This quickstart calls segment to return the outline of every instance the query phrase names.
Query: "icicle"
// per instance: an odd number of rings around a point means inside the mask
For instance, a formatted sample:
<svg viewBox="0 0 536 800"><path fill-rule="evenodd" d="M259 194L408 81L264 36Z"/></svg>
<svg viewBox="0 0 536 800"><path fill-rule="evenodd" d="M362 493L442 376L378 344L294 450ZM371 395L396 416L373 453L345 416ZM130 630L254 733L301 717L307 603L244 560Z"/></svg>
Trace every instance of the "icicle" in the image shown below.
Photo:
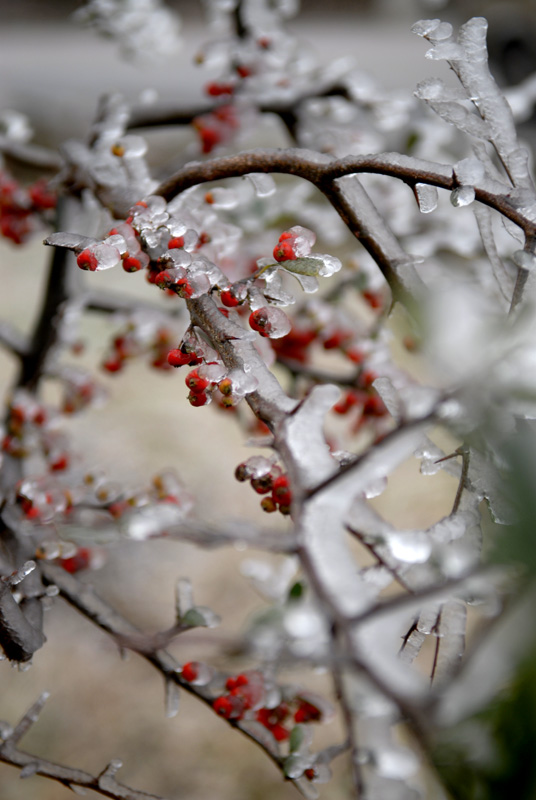
<svg viewBox="0 0 536 800"><path fill-rule="evenodd" d="M169 678L165 679L165 716L168 718L172 718L176 716L179 710L180 704L180 692L179 687L176 682Z"/></svg>
<svg viewBox="0 0 536 800"><path fill-rule="evenodd" d="M424 215L432 212L437 208L438 200L438 192L436 187L426 184L416 183L414 189L419 209Z"/></svg>
<svg viewBox="0 0 536 800"><path fill-rule="evenodd" d="M251 173L244 176L251 182L258 197L267 197L273 195L276 190L276 185L274 179L270 174L260 173Z"/></svg>

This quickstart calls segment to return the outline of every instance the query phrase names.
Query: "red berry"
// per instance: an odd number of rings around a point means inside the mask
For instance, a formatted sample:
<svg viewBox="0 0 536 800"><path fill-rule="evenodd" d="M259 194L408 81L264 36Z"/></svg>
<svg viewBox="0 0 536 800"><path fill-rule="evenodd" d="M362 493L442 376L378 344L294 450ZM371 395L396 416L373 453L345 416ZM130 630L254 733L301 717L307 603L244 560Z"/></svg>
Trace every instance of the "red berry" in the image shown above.
<svg viewBox="0 0 536 800"><path fill-rule="evenodd" d="M66 469L69 465L69 458L67 454L63 453L58 456L54 461L50 463L50 469L53 471L62 471Z"/></svg>
<svg viewBox="0 0 536 800"><path fill-rule="evenodd" d="M80 269L91 271L95 271L98 266L98 261L96 256L92 252L88 247L78 255L77 259L77 264Z"/></svg>
<svg viewBox="0 0 536 800"><path fill-rule="evenodd" d="M84 569L87 569L91 564L91 551L89 548L79 547L74 556L67 558L62 558L59 560L59 564L63 569L72 574Z"/></svg>
<svg viewBox="0 0 536 800"><path fill-rule="evenodd" d="M184 245L184 237L180 236L178 237L174 237L169 240L168 245L168 249L179 249L183 247Z"/></svg>
<svg viewBox="0 0 536 800"><path fill-rule="evenodd" d="M272 497L265 497L261 502L261 507L264 511L268 513L274 513L277 509L277 505L274 501Z"/></svg>
<svg viewBox="0 0 536 800"><path fill-rule="evenodd" d="M368 304L372 309L377 309L382 308L383 304L383 300L382 296L379 292L375 292L368 290L366 290L361 293L363 298Z"/></svg>
<svg viewBox="0 0 536 800"><path fill-rule="evenodd" d="M155 275L153 282L160 288L167 288L173 283L173 279L170 273L166 270L163 270Z"/></svg>
<svg viewBox="0 0 536 800"><path fill-rule="evenodd" d="M292 499L292 495L290 489L288 488L289 484L288 477L285 475L280 475L273 481L272 494L273 501L283 506L290 506Z"/></svg>
<svg viewBox="0 0 536 800"><path fill-rule="evenodd" d="M360 385L368 389L378 377L377 373L372 370L365 370L360 373L359 380Z"/></svg>
<svg viewBox="0 0 536 800"><path fill-rule="evenodd" d="M186 299L190 298L193 294L193 289L186 278L182 278L177 281L175 290L178 295Z"/></svg>
<svg viewBox="0 0 536 800"><path fill-rule="evenodd" d="M251 485L254 490L259 494L266 494L272 490L273 484L273 476L269 473L259 478L255 478L251 480Z"/></svg>
<svg viewBox="0 0 536 800"><path fill-rule="evenodd" d="M297 709L294 715L294 719L296 723L303 723L320 720L322 715L321 711L314 705L304 700L301 700Z"/></svg>
<svg viewBox="0 0 536 800"><path fill-rule="evenodd" d="M219 382L218 387L219 391L226 397L231 397L233 387L231 379L227 377L223 379Z"/></svg>
<svg viewBox="0 0 536 800"><path fill-rule="evenodd" d="M292 245L290 241L280 241L276 246L273 251L273 256L275 260L279 262L289 260L295 260L297 257L295 253Z"/></svg>
<svg viewBox="0 0 536 800"><path fill-rule="evenodd" d="M231 286L230 288L222 290L220 294L220 298L223 305L227 307L234 307L240 304L241 302L236 296Z"/></svg>
<svg viewBox="0 0 536 800"><path fill-rule="evenodd" d="M355 347L351 347L345 351L345 355L355 364L360 364L365 360L365 355L363 351Z"/></svg>
<svg viewBox="0 0 536 800"><path fill-rule="evenodd" d="M236 688L237 684L236 679L230 676L227 680L225 685L227 690L231 691L232 690Z"/></svg>
<svg viewBox="0 0 536 800"><path fill-rule="evenodd" d="M182 678L188 682L193 682L198 676L198 671L199 673L197 662L188 662L183 665L181 674Z"/></svg>
<svg viewBox="0 0 536 800"><path fill-rule="evenodd" d="M188 399L191 405L195 407L200 407L208 403L208 396L203 392L197 393L189 392Z"/></svg>
<svg viewBox="0 0 536 800"><path fill-rule="evenodd" d="M389 413L383 401L380 396L376 394L371 394L366 399L363 408L363 413L372 416L382 417Z"/></svg>
<svg viewBox="0 0 536 800"><path fill-rule="evenodd" d="M309 768L304 771L304 775L308 780L313 781L316 776L316 772L314 768Z"/></svg>
<svg viewBox="0 0 536 800"><path fill-rule="evenodd" d="M205 92L210 96L219 96L227 94L228 96L234 92L234 86L229 83L225 83L211 82L205 86Z"/></svg>
<svg viewBox="0 0 536 800"><path fill-rule="evenodd" d="M113 358L115 357L111 357L102 363L102 368L111 373L115 373L121 371L123 367L123 360L119 357Z"/></svg>
<svg viewBox="0 0 536 800"><path fill-rule="evenodd" d="M42 210L54 208L56 205L56 195L48 189L48 185L46 180L40 179L28 188L29 194L34 206L38 210Z"/></svg>
<svg viewBox="0 0 536 800"><path fill-rule="evenodd" d="M197 370L192 370L187 376L185 380L186 386L190 389L192 393L199 394L203 392L209 386L209 381L203 378L199 375Z"/></svg>
<svg viewBox="0 0 536 800"><path fill-rule="evenodd" d="M169 351L167 357L168 365L175 367L179 367L190 363L193 353L185 353L179 349L174 349Z"/></svg>
<svg viewBox="0 0 536 800"><path fill-rule="evenodd" d="M219 696L213 703L213 707L216 713L228 719L229 719L233 711L233 705L230 699L224 696Z"/></svg>
<svg viewBox="0 0 536 800"><path fill-rule="evenodd" d="M142 269L142 265L140 261L136 257L128 256L122 259L122 266L125 271L129 273L137 272Z"/></svg>
<svg viewBox="0 0 536 800"><path fill-rule="evenodd" d="M39 409L34 415L32 420L34 424L39 426L43 425L46 420L46 413L43 409Z"/></svg>
<svg viewBox="0 0 536 800"><path fill-rule="evenodd" d="M257 331L264 336L268 336L270 325L266 307L262 307L252 312L249 317L249 323L251 328Z"/></svg>

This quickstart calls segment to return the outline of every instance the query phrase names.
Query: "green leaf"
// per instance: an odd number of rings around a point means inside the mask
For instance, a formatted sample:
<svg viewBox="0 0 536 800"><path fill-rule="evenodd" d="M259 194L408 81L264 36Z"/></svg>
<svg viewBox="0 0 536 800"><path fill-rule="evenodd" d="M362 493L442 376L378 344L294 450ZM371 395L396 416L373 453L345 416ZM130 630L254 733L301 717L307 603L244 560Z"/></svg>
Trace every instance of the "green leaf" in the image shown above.
<svg viewBox="0 0 536 800"><path fill-rule="evenodd" d="M279 266L292 273L311 276L318 276L319 271L323 264L322 260L313 258L307 258L298 258L294 260L288 260L279 262Z"/></svg>
<svg viewBox="0 0 536 800"><path fill-rule="evenodd" d="M299 751L299 750L303 743L305 736L303 726L299 725L295 725L290 734L289 743L289 748L291 753Z"/></svg>
<svg viewBox="0 0 536 800"><path fill-rule="evenodd" d="M199 612L196 608L192 608L187 612L181 620L181 622L184 626L193 627L207 627L207 623L206 619L203 614Z"/></svg>

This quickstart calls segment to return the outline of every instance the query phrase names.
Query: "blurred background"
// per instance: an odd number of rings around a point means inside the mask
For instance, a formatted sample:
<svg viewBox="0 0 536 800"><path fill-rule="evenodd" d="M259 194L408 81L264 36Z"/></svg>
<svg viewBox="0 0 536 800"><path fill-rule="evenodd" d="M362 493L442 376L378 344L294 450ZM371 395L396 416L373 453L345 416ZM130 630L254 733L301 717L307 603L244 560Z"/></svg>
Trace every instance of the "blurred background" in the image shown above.
<svg viewBox="0 0 536 800"><path fill-rule="evenodd" d="M235 800L283 800L297 796L256 748L226 727L213 713L184 695L180 714L171 720L164 717L163 685L157 673L134 655L123 661L114 642L58 600L45 618L48 644L37 654L32 668L22 674L0 663L0 718L13 724L44 689L52 692L44 713L22 744L29 751L97 774L111 758L121 758L125 765L119 777L129 785L172 798ZM56 146L65 138L84 136L102 91L117 90L136 103L147 89L156 89L163 104L199 101L208 73L192 65L196 47L205 39L201 3L171 2L183 19L183 41L180 52L162 62L129 63L120 58L115 44L97 38L68 18L78 3L0 0L0 109L9 108L28 114L38 143ZM263 523L255 495L233 479L234 467L252 453L243 446L243 433L214 410L189 407L180 375L151 373L143 363L133 363L122 376L101 378L110 391L109 403L68 422L81 460L106 468L111 478L141 484L162 467L174 467L196 494L196 509L208 520L237 517ZM496 77L502 83L517 83L536 69L536 6L533 0L501 2L470 0L349 0L303 1L301 15L288 23L314 49L321 64L348 54L382 86L409 94L424 77L447 73L446 65L425 60L426 44L409 32L412 24L420 18L440 17L458 23L473 15L486 15L490 22L490 48ZM192 578L196 602L213 607L223 617L223 625L209 637L172 646L179 661L205 658L221 667L218 645L236 636L244 626L244 608L252 616L264 603L239 572L245 554L235 549L208 552L183 543L163 541L116 544L102 570L85 576L118 610L145 630L158 630L172 625L174 581L185 574ZM384 515L402 527L422 529L449 512L457 483L444 472L422 479L416 463L395 472L387 491L376 502ZM0 241L1 316L28 331L37 311L48 255L38 240L21 249L4 241ZM12 800L66 800L73 795L67 789L36 777L21 782L15 769L0 764L0 797ZM90 368L98 364L114 327L113 321L92 317L83 322L82 335L87 345L81 362ZM350 794L343 758L335 762L336 778L323 794L337 800ZM174 136L151 134L154 164L160 164L173 155ZM14 363L0 351L0 386L5 397L14 376ZM289 679L331 692L324 675L290 675ZM316 732L318 747L337 736L339 722ZM110 288L124 289L124 275L100 275ZM143 276L129 276L129 290L144 293Z"/></svg>

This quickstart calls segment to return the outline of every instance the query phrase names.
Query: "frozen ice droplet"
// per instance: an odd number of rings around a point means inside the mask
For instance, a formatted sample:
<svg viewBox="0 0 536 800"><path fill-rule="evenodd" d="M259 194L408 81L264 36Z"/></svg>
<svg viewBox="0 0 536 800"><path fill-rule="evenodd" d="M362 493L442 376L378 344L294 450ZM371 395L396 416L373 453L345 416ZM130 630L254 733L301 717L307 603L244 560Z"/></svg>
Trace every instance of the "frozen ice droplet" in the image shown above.
<svg viewBox="0 0 536 800"><path fill-rule="evenodd" d="M340 270L342 265L339 259L333 256L328 254L314 256L322 261L322 265L319 269L318 274L322 277L329 277L334 274Z"/></svg>
<svg viewBox="0 0 536 800"><path fill-rule="evenodd" d="M292 234L292 247L296 257L308 256L316 240L316 233L300 225L291 227L288 232Z"/></svg>
<svg viewBox="0 0 536 800"><path fill-rule="evenodd" d="M119 248L103 243L102 244L98 244L91 248L93 254L97 260L97 265L96 270L103 271L115 267L121 260L121 256Z"/></svg>
<svg viewBox="0 0 536 800"><path fill-rule="evenodd" d="M268 306L263 306L255 312L257 316L255 325L259 325L258 330L262 329L262 334L270 338L281 338L285 336L290 332L291 326L290 320L284 312L279 308Z"/></svg>
<svg viewBox="0 0 536 800"><path fill-rule="evenodd" d="M424 214L433 212L436 208L438 203L438 193L436 187L425 184L417 183L415 186L415 193L420 212Z"/></svg>
<svg viewBox="0 0 536 800"><path fill-rule="evenodd" d="M240 369L234 369L229 374L229 378L231 379L233 387L233 393L243 396L251 392L255 391L258 386L258 379L252 374Z"/></svg>
<svg viewBox="0 0 536 800"><path fill-rule="evenodd" d="M462 207L471 204L475 198L475 190L473 186L466 185L458 187L452 191L450 198L451 204L456 207Z"/></svg>
<svg viewBox="0 0 536 800"><path fill-rule="evenodd" d="M275 193L276 189L276 185L274 179L270 174L260 173L251 173L245 176L250 180L253 185L255 192L258 197L267 197Z"/></svg>

